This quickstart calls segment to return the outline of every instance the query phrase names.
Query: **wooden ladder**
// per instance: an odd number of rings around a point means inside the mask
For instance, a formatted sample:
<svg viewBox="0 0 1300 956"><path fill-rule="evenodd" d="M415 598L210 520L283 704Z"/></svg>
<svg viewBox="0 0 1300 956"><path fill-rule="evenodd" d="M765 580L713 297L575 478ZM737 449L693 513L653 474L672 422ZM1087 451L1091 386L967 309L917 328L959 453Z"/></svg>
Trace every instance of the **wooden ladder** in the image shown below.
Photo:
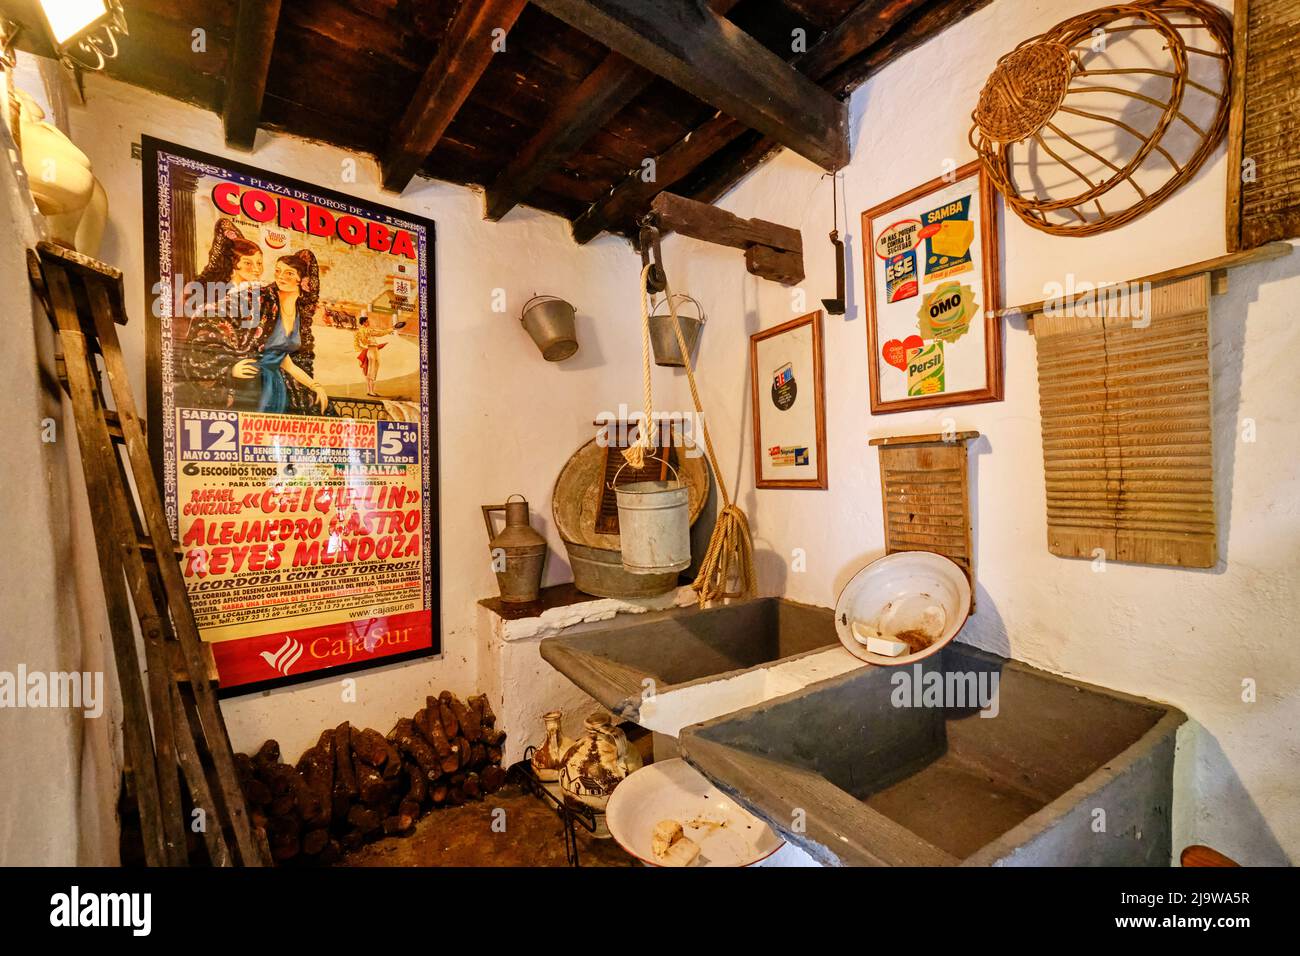
<svg viewBox="0 0 1300 956"><path fill-rule="evenodd" d="M105 597L113 652L123 704L124 744L129 779L139 807L146 863L151 866L188 865L187 835L191 828L201 833L210 861L217 866L268 864L269 853L264 834L253 831L235 765L232 748L216 699L211 652L199 636L148 452L144 427L136 409L115 326L126 322L120 270L46 241L29 254L29 276L55 328L62 351L61 380L71 400ZM183 775L194 810L186 817L180 783ZM146 658L143 674L137 654L137 622ZM95 363L96 354L102 358L103 376Z"/></svg>

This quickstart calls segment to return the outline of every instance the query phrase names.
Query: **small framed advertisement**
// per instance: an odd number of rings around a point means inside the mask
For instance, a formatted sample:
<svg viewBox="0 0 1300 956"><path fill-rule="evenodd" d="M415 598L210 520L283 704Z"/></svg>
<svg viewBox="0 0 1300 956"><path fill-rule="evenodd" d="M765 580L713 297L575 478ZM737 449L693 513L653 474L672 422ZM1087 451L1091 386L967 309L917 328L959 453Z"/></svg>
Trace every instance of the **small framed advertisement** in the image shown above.
<svg viewBox="0 0 1300 956"><path fill-rule="evenodd" d="M754 434L755 480L756 488L827 489L827 479L823 373L822 315L820 310L750 336L751 387Z"/></svg>
<svg viewBox="0 0 1300 956"><path fill-rule="evenodd" d="M1001 307L995 193L977 160L862 213L862 225L871 406L872 414L995 401L1003 399L1001 324L995 313Z"/></svg>

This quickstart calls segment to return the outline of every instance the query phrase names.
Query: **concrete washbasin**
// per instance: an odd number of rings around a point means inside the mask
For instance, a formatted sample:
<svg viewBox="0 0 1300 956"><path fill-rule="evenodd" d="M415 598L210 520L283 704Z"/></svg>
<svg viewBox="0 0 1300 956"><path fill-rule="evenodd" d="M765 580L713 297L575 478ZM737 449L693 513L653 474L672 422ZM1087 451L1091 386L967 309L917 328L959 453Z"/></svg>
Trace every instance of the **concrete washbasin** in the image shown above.
<svg viewBox="0 0 1300 956"><path fill-rule="evenodd" d="M854 666L838 645L832 609L804 605L775 598L762 598L704 609L690 607L620 619L542 640L539 650L544 659L616 715L673 735L684 714L693 714L695 721L771 695L772 674L784 673L771 665L787 661L798 667L802 659L834 652L832 660L820 666L815 663L803 666L824 677ZM667 713L664 703L675 700L687 703ZM797 681L777 688L782 693L803 683ZM719 691L713 685L725 685L729 691ZM713 708L701 713L699 704Z"/></svg>
<svg viewBox="0 0 1300 956"><path fill-rule="evenodd" d="M925 661L899 668L865 666L768 701L682 729L678 744L685 759L816 861L826 865L1170 865L1174 740L1185 715L1171 707L1063 678L958 644ZM924 696L937 679L948 691L942 699Z"/></svg>

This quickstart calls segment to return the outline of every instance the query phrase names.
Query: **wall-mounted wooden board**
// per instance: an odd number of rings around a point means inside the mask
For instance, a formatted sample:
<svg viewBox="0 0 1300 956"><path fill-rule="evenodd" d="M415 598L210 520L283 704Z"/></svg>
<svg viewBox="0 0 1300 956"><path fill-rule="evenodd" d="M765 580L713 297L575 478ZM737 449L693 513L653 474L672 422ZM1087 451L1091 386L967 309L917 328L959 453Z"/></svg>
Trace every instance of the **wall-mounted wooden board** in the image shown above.
<svg viewBox="0 0 1300 956"><path fill-rule="evenodd" d="M1101 552L1109 561L1210 568L1218 561L1213 479L1210 347L1208 312L1211 277L1203 273L1151 286L1142 314L1125 299L1109 299L1091 315L1044 313L1035 319L1046 488L1049 551L1060 556L1094 558Z"/></svg>
<svg viewBox="0 0 1300 956"><path fill-rule="evenodd" d="M969 431L947 435L933 434L871 439L870 445L879 447L883 516L886 553L921 550L934 552L948 557L963 569L971 585L971 611L975 606L975 584L967 452L968 441L979 437L979 432Z"/></svg>
<svg viewBox="0 0 1300 956"><path fill-rule="evenodd" d="M1300 44L1297 40L1297 25L1300 21L1300 0L1235 0L1234 89L1228 136L1227 246L1231 250L1252 248L1268 241L1300 237L1300 158L1295 147L1300 134L1300 87L1295 80L1300 71Z"/></svg>

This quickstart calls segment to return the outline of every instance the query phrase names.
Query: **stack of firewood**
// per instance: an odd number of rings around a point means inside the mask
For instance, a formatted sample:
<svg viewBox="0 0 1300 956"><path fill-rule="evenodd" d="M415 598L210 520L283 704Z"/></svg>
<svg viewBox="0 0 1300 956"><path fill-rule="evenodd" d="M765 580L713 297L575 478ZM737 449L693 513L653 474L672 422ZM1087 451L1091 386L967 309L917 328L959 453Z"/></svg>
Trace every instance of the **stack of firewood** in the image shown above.
<svg viewBox="0 0 1300 956"><path fill-rule="evenodd" d="M355 729L347 721L322 733L316 745L303 753L294 767L280 761L279 743L268 739L255 755L236 754L236 761L253 824L266 834L274 860L327 863L379 836L408 833L421 815L431 808L461 805L497 791L505 783L506 771L500 766L505 732L495 728L496 719L484 695L470 697L467 704L445 690L437 697L427 697L425 706L412 717L400 719L386 736L373 729Z"/></svg>

